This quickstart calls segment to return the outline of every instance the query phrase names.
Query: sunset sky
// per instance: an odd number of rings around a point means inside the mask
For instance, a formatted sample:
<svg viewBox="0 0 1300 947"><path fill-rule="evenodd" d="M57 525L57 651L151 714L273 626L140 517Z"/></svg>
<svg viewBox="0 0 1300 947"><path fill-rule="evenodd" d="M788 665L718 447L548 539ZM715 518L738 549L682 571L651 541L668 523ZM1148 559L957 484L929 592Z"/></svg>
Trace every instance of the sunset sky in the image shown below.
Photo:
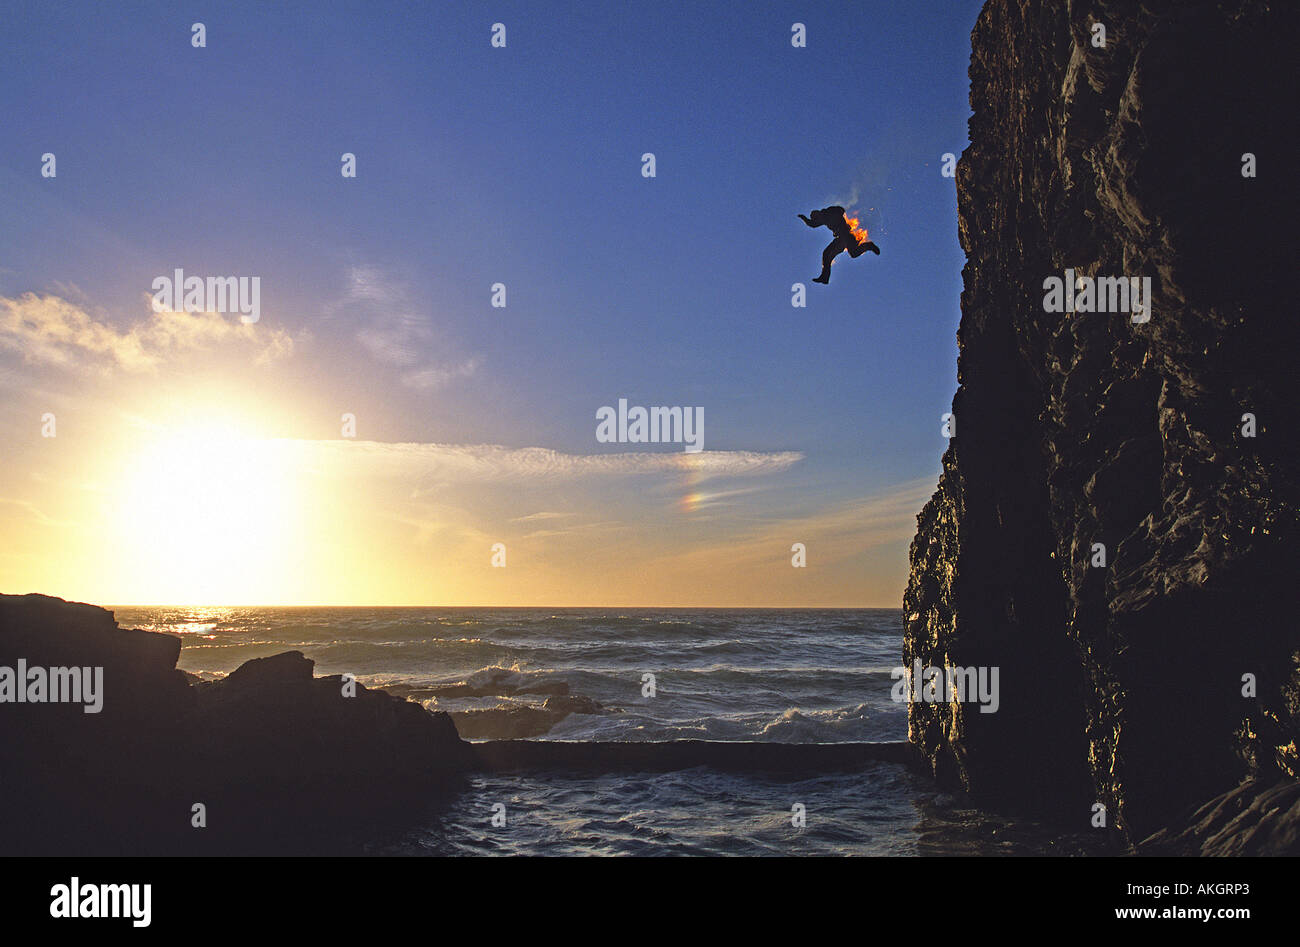
<svg viewBox="0 0 1300 947"><path fill-rule="evenodd" d="M961 282L954 181L940 175L941 155L966 147L968 39L979 1L925 3L736 4L730 16L702 15L694 3L595 4L563 16L525 4L222 4L176 12L167 3L56 9L4 4L8 50L0 71L0 382L0 592L39 592L104 604L899 606L916 514L934 488L953 389ZM596 411L623 398L633 405L702 406L705 449L597 442ZM261 320L244 325L236 314L152 312L151 284L180 266L188 275L260 277ZM812 284L829 231L807 229L794 215L854 197L881 255L837 260L829 287ZM808 49L790 46L793 22L807 24ZM807 285L808 308L791 308L792 283ZM191 22L205 23L207 48L191 47ZM507 47L491 48L492 23L506 24ZM356 154L357 178L340 175L342 153ZM807 545L807 569L790 565L795 542ZM491 306L492 284L506 284L506 308ZM491 566L493 543L506 544L506 568ZM656 154L656 178L641 176L644 152ZM56 155L57 177L42 177L42 154ZM342 437L346 413L356 415L356 437Z"/></svg>

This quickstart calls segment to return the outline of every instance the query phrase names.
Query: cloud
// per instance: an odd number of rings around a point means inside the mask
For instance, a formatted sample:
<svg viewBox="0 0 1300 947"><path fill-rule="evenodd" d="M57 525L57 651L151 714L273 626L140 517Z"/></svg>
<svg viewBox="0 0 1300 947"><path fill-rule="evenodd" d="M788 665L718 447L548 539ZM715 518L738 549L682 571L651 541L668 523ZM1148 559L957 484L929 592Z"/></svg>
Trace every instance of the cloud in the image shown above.
<svg viewBox="0 0 1300 947"><path fill-rule="evenodd" d="M726 490L706 491L708 492L697 491L693 492L690 503L693 509L698 510L708 507L714 506L718 507L731 505L735 497L751 495L758 492L764 488L751 486Z"/></svg>
<svg viewBox="0 0 1300 947"><path fill-rule="evenodd" d="M443 482L502 482L516 480L560 481L588 477L609 477L691 472L700 481L716 477L753 476L783 472L804 458L801 452L753 452L749 451L649 452L586 454L571 454L540 447L513 448L497 445L465 445L426 443L389 443L366 441L334 440L326 441L279 441L291 449L305 452L312 463L331 461L345 466L353 465L371 472L394 475L414 475Z"/></svg>
<svg viewBox="0 0 1300 947"><path fill-rule="evenodd" d="M330 315L341 311L349 319L360 324L353 337L376 361L400 370L399 381L405 386L422 392L439 389L456 380L474 375L480 366L480 358L467 358L451 364L430 359L426 354L437 341L431 319L407 284L382 266L369 264L349 267L344 297L329 308Z"/></svg>
<svg viewBox="0 0 1300 947"><path fill-rule="evenodd" d="M573 518L576 514L569 512L540 511L530 514L514 518L509 522L530 522L568 518Z"/></svg>
<svg viewBox="0 0 1300 947"><path fill-rule="evenodd" d="M237 345L254 351L254 360L260 363L288 355L293 349L292 339L286 332L228 320L219 313L154 312L125 331L94 318L81 306L58 296L26 293L16 298L0 297L0 348L18 352L29 362L71 369L96 368L105 371L152 372L170 358L189 352Z"/></svg>
<svg viewBox="0 0 1300 947"><path fill-rule="evenodd" d="M607 520L602 521L571 525L555 529L541 529L522 535L519 540L534 540L546 538L571 537L587 537L594 531L606 532L632 529L629 525L621 522Z"/></svg>
<svg viewBox="0 0 1300 947"><path fill-rule="evenodd" d="M728 561L738 568L757 568L773 561L773 550L788 550L794 541L805 542L810 550L815 547L818 561L827 565L850 558L872 548L910 541L916 531L916 516L936 489L937 474L898 484L879 494L860 498L806 515L767 520L740 533L731 533L714 545L674 553L656 563L687 571L709 567L719 561Z"/></svg>
<svg viewBox="0 0 1300 947"><path fill-rule="evenodd" d="M437 367L429 366L404 374L401 378L402 385L422 391L441 388L455 379L470 377L478 370L480 359L474 358L450 367Z"/></svg>
<svg viewBox="0 0 1300 947"><path fill-rule="evenodd" d="M11 507L15 508L43 525L66 527L80 525L72 521L57 519L46 514L30 501L14 498L0 497L0 507Z"/></svg>

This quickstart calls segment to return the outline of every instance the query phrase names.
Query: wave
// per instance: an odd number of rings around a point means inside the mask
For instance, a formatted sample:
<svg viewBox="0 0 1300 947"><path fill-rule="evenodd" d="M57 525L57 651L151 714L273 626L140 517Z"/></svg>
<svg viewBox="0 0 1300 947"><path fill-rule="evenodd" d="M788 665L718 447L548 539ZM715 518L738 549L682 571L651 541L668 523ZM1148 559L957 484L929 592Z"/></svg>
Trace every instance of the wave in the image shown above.
<svg viewBox="0 0 1300 947"><path fill-rule="evenodd" d="M774 742L793 743L810 743L827 742L830 737L857 736L865 730L864 725L874 719L866 703L855 706L813 711L807 711L797 708L789 708L765 726L760 733L761 737Z"/></svg>
<svg viewBox="0 0 1300 947"><path fill-rule="evenodd" d="M124 627L151 627L183 638L180 667L205 679L217 679L249 659L297 649L316 662L316 675L354 673L360 682L450 713L471 739L516 739L637 741L687 739L812 743L897 740L906 736L906 708L891 701L892 671L901 651L901 611L888 610L419 609L174 609L121 609L117 615ZM658 690L653 698L642 693L644 674L654 673Z"/></svg>
<svg viewBox="0 0 1300 947"><path fill-rule="evenodd" d="M557 672L547 671L525 671L516 666L506 667L495 665L480 669L461 681L429 687L432 693L440 697L511 696L520 694L553 695L569 695L569 683L558 679Z"/></svg>
<svg viewBox="0 0 1300 947"><path fill-rule="evenodd" d="M461 737L465 739L522 739L544 735L571 714L595 715L606 711L599 703L585 696L554 695L546 698L540 706L531 704L506 704L490 708L455 711L450 714Z"/></svg>

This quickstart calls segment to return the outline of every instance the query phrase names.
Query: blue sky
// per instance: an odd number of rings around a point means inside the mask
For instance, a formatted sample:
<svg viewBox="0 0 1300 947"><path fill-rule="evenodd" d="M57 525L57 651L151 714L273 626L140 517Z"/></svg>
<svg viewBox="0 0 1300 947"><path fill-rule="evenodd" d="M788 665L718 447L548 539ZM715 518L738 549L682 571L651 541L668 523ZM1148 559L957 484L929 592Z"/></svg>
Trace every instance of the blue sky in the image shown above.
<svg viewBox="0 0 1300 947"><path fill-rule="evenodd" d="M260 275L263 330L293 338L293 355L269 367L231 357L164 366L147 377L83 387L82 374L35 361L18 338L0 363L11 390L81 393L85 405L143 392L156 404L203 386L208 396L284 407L268 413L267 433L280 438L336 439L341 411L355 412L365 441L536 447L583 455L628 449L595 442L595 410L624 396L633 404L703 406L708 451L799 452L803 459L736 509L737 524L820 512L936 477L955 375L961 265L954 182L940 175L941 154L966 147L968 40L979 2L595 4L558 13L534 4L149 4L57 10L6 4L10 52L0 69L0 223L0 298L54 294L122 333L149 313L141 298L160 273ZM812 284L829 232L805 228L795 215L853 195L882 255L837 261L829 287ZM845 561L832 602L854 601L854 569L885 570L896 586L906 571L906 543L892 538L889 552ZM30 438L28 415L11 408L0 423L12 439ZM808 308L790 307L792 283L808 285ZM39 176L42 153L57 154L57 179ZM190 47L190 23L206 24L207 48ZM807 24L808 48L791 47L791 23ZM339 175L341 153L357 155L357 178ZM489 306L490 286L507 284L507 308ZM492 23L506 24L507 48L490 47ZM656 154L657 177L640 176L642 153ZM615 503L619 483L585 487Z"/></svg>

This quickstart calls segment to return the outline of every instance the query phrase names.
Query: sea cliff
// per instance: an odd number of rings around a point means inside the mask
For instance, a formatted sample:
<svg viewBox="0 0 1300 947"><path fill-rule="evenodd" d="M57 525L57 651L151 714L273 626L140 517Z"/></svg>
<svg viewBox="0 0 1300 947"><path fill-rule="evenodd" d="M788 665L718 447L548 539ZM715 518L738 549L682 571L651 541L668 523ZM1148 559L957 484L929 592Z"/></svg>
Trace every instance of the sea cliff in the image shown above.
<svg viewBox="0 0 1300 947"><path fill-rule="evenodd" d="M1275 217L1294 208L1295 85L1284 79L1297 20L1294 5L1244 0L1145 3L989 0L972 34L970 144L957 166L960 241L966 252L954 424L937 491L919 516L904 604L906 666L999 666L1002 695L997 714L960 704L912 704L908 732L937 778L991 806L1046 812L1078 827L1098 824L1131 846L1164 826L1191 825L1191 810L1249 778L1254 795L1300 776L1300 637L1296 572L1300 458L1292 432L1297 324L1283 276L1294 272L1293 244ZM1152 298L1146 312L1099 311L1094 297L1057 313L1047 298L1053 276L1079 287L1103 278L1150 279Z"/></svg>

